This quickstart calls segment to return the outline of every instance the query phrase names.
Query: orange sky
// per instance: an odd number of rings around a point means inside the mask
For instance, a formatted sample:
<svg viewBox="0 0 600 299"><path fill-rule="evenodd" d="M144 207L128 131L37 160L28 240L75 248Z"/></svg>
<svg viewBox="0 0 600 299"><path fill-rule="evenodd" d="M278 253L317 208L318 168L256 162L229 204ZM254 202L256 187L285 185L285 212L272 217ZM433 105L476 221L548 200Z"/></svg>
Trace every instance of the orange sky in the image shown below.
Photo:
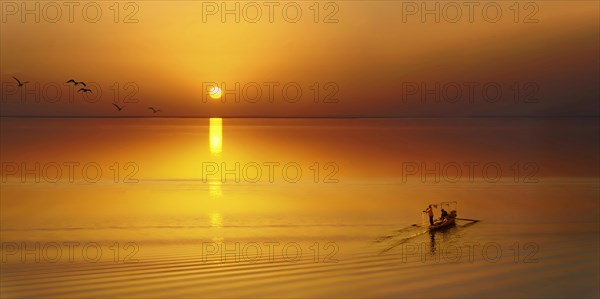
<svg viewBox="0 0 600 299"><path fill-rule="evenodd" d="M468 10L463 4L461 21L451 24L443 15L437 24L430 15L424 24L418 14L406 16L406 23L402 19L405 2L372 2L366 1L336 2L328 8L322 1L316 24L312 2L298 2L303 16L297 23L286 22L276 7L273 22L269 22L267 7L258 22L250 23L242 17L237 24L231 15L224 24L218 14L207 16L203 23L203 2L187 1L174 2L142 1L131 7L120 6L117 23L111 3L101 3L102 14L96 23L85 22L82 12L83 5L74 8L73 23L69 22L67 8L63 7L61 16L55 24L47 21L54 16L53 8L40 1L40 23L35 23L33 14L21 16L22 7L2 6L0 62L2 88L1 115L60 115L67 116L122 115L143 116L151 114L147 106L161 107L163 116L334 116L355 115L370 116L477 115L543 116L554 115L598 115L599 43L598 3L591 1L565 1L535 2L538 11L531 16L537 23L523 23L534 9L521 4L517 23L511 3L501 3L502 15L496 23L485 21L481 9L475 9L472 23L468 21ZM403 82L415 82L431 89L438 82L451 90L453 82L459 84L462 95L455 103L447 101L422 103L420 94L402 96L407 90ZM203 100L206 94L203 82L216 82L231 87L240 84L239 91L252 98L258 84L263 96L254 103L244 97L238 104L229 95L224 102ZM87 99L77 93L69 100L68 78L91 83L97 100ZM503 95L494 104L481 97L481 86L491 83L500 87ZM303 93L296 103L287 103L282 86L294 81ZM111 104L115 99L115 83L119 88L118 103L123 104L125 96L131 94L134 103L124 103L127 108L118 113ZM521 98L536 98L536 103L514 102L514 82L518 82ZM11 76L33 82L25 86L31 92L23 96ZM474 103L469 100L466 82L476 82ZM322 23L334 8L339 8L332 16L338 23ZM275 82L274 97L268 98L269 82ZM133 11L137 23L122 22ZM319 103L315 103L315 82L319 83ZM321 103L329 93L335 103ZM61 95L53 102L57 85ZM292 88L287 91L293 97L296 90Z"/></svg>

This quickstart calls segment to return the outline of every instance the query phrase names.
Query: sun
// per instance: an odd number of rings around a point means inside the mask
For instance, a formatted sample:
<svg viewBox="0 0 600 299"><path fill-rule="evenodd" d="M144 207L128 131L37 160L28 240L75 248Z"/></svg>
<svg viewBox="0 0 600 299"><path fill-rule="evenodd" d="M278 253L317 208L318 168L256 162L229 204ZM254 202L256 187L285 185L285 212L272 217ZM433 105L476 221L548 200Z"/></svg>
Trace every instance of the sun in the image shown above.
<svg viewBox="0 0 600 299"><path fill-rule="evenodd" d="M211 88L209 92L209 96L213 99L217 99L221 98L222 94L222 93L221 89L217 86L215 86Z"/></svg>

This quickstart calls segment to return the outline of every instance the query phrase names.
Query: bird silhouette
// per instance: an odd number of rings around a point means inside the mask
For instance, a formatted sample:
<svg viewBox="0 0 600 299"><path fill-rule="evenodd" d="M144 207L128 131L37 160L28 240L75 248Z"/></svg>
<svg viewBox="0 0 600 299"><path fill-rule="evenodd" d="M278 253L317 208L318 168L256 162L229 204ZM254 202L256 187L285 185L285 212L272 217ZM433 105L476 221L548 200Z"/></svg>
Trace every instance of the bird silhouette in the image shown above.
<svg viewBox="0 0 600 299"><path fill-rule="evenodd" d="M86 92L94 93L90 90L92 89L83 88L81 88L77 91L79 92L83 92L82 91L85 93Z"/></svg>
<svg viewBox="0 0 600 299"><path fill-rule="evenodd" d="M117 111L121 111L125 106L121 106L123 107L116 105L118 104L113 103L113 105L119 110Z"/></svg>
<svg viewBox="0 0 600 299"><path fill-rule="evenodd" d="M159 109L155 109L154 107L148 107L148 109L152 110L153 113L161 112L163 111Z"/></svg>
<svg viewBox="0 0 600 299"><path fill-rule="evenodd" d="M75 86L79 84L81 84L86 87L87 87L86 83L82 81L79 82L72 79L71 79L68 81L64 83L73 83L74 85Z"/></svg>
<svg viewBox="0 0 600 299"><path fill-rule="evenodd" d="M16 77L12 76L12 78L16 80L18 84L19 87L21 87L25 84L29 83L29 81L22 82L18 79Z"/></svg>

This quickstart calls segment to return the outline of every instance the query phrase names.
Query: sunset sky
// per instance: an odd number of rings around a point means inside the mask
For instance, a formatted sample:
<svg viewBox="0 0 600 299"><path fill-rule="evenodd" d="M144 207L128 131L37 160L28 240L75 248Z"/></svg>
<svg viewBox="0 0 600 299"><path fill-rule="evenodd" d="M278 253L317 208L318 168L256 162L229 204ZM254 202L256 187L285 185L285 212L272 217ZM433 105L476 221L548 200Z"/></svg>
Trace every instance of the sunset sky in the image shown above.
<svg viewBox="0 0 600 299"><path fill-rule="evenodd" d="M599 114L599 44L598 3L594 1L569 1L569 6L560 1L536 2L538 10L521 4L517 23L512 3L501 3L502 15L496 23L486 21L480 9L474 9L473 22L469 22L467 8L463 6L461 20L453 24L443 18L452 15L450 7L438 24L430 15L423 24L419 14L402 16L409 9L400 2L373 2L367 1L333 2L336 6L328 6L321 1L316 23L313 2L298 2L303 15L297 23L285 22L280 6L274 8L273 22L269 22L267 6L262 6L262 17L254 24L242 18L238 24L231 15L222 23L219 13L204 16L209 2L193 1L144 1L128 7L121 3L116 23L113 3L100 2L102 13L97 23L87 22L82 16L82 6L75 7L72 24L68 18L68 8L63 6L61 16L55 24L47 21L55 16L54 7L40 4L40 22L36 24L34 14L26 15L22 23L21 8L2 3L0 62L2 89L1 116L152 116L148 106L161 108L160 116L246 116L595 116ZM242 98L238 104L229 94L221 100L206 99L208 82L215 82L232 90L238 82ZM80 92L69 99L70 86L62 84L69 79L91 83L95 98L86 100ZM452 99L435 103L431 94L421 102L420 89L423 83L426 88L440 91ZM501 88L502 94L493 104L480 95L485 84ZM294 98L298 86L303 96L292 104L282 95L284 86L292 81L288 99ZM27 81L25 99L12 76ZM242 96L244 90L251 99L256 95L256 85L261 87L262 97L255 103ZM465 82L474 82L475 97L470 102ZM122 112L116 112L113 102L126 105ZM519 100L515 103L515 86L519 87ZM269 83L276 94L269 99ZM128 94L132 100L138 103L123 103ZM246 16L254 15L253 7L248 7ZM460 86L461 97L456 97L456 86ZM88 15L94 16L93 8L88 8ZM116 85L120 95L115 102ZM315 104L315 89L320 93ZM138 23L123 23L127 19ZM338 23L323 23L327 19Z"/></svg>

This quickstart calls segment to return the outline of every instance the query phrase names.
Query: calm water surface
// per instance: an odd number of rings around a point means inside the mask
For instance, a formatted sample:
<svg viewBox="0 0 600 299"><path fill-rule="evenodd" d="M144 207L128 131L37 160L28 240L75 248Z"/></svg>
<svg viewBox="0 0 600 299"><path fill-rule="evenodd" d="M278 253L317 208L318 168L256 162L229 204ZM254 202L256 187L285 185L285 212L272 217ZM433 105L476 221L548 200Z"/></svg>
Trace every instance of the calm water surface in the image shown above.
<svg viewBox="0 0 600 299"><path fill-rule="evenodd" d="M596 119L157 119L5 119L0 119L2 175L0 205L2 250L1 297L236 297L519 297L600 297L598 128ZM431 234L419 226L424 221L421 212L428 204L456 200L459 217L482 220L476 223L460 220L455 227Z"/></svg>

